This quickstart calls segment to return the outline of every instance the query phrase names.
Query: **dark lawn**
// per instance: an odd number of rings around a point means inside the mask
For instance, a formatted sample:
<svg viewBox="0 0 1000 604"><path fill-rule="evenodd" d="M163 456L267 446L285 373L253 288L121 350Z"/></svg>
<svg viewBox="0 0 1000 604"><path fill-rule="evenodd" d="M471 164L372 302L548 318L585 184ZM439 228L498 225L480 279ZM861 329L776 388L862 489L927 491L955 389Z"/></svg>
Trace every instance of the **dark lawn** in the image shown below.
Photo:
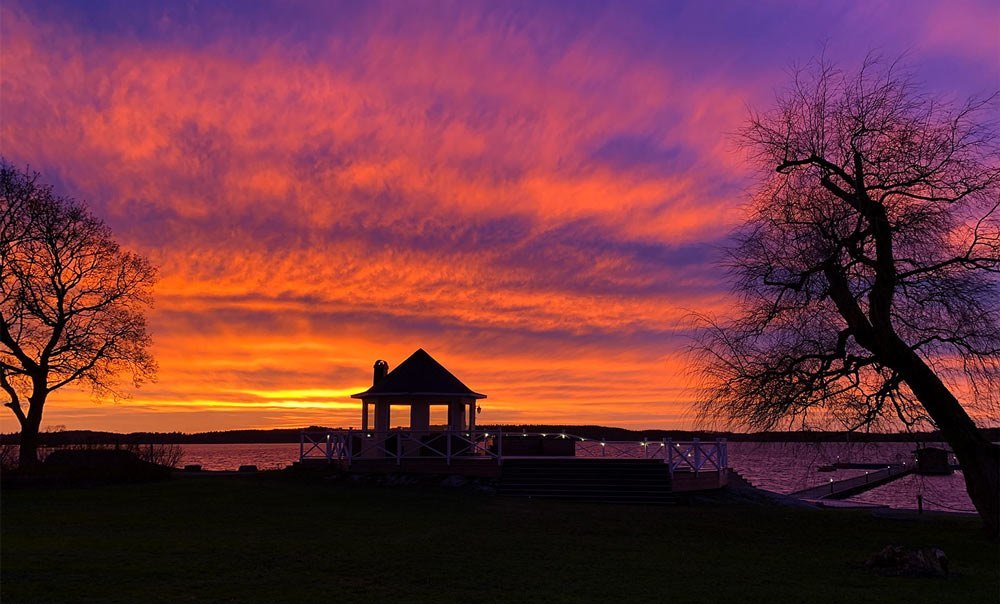
<svg viewBox="0 0 1000 604"><path fill-rule="evenodd" d="M996 602L1000 596L1000 550L980 536L976 519L943 517L903 520L876 518L864 512L728 506L678 507L607 506L494 498L461 490L361 487L262 476L191 478L149 484L66 489L4 489L2 495L2 599L5 604L57 602L374 602L608 602L719 602ZM861 568L865 557L891 543L940 547L948 553L954 575L948 579L882 577Z"/></svg>

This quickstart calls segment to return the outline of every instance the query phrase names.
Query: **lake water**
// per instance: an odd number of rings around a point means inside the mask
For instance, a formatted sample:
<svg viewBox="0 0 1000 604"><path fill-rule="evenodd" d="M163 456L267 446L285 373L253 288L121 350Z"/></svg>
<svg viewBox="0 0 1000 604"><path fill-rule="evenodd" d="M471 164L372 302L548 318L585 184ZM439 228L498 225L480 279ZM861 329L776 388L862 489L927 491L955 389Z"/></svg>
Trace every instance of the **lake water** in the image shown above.
<svg viewBox="0 0 1000 604"><path fill-rule="evenodd" d="M839 461L859 463L912 463L914 443L771 443L729 442L729 465L758 487L780 493L788 493L836 480L864 474L865 470L838 470L834 472L819 472L818 467ZM974 507L968 497L961 471L947 476L924 476L910 475L851 498L850 501L888 505L895 508L914 509L917 505L917 496L922 494L926 510L975 512ZM261 469L281 469L298 460L299 444L223 444L219 445L183 445L182 464L200 464L205 470L235 470L241 465L255 465Z"/></svg>
<svg viewBox="0 0 1000 604"><path fill-rule="evenodd" d="M847 469L830 472L819 472L818 467L838 462L867 463L914 463L913 451L917 447L912 443L768 443L730 442L729 447L729 465L758 487L780 493L789 493L828 482L865 474L865 469ZM852 497L848 501L888 505L893 508L916 509L918 495L923 496L924 510L976 512L966 492L964 478L960 471L949 475L937 476L909 475ZM939 443L924 443L928 446L948 447Z"/></svg>

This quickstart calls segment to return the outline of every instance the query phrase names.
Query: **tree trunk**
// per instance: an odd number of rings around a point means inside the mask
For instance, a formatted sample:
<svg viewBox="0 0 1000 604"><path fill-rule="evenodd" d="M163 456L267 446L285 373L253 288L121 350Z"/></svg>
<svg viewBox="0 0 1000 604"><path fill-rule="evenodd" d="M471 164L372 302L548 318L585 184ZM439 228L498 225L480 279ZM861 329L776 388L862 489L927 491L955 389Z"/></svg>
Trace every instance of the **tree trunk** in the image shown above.
<svg viewBox="0 0 1000 604"><path fill-rule="evenodd" d="M29 419L22 426L20 437L18 462L20 468L27 468L38 463L39 430L40 422L32 422L29 415Z"/></svg>
<svg viewBox="0 0 1000 604"><path fill-rule="evenodd" d="M951 446L961 466L969 496L983 521L987 532L993 538L1000 536L1000 447L988 441L956 398L930 367L910 348L900 341L896 351L898 363L895 368L900 373L938 427L947 443Z"/></svg>
<svg viewBox="0 0 1000 604"><path fill-rule="evenodd" d="M26 468L38 464L39 434L43 408L48 394L46 380L46 376L33 376L33 390L32 395L29 399L28 413L21 425L21 431L19 449L19 468Z"/></svg>

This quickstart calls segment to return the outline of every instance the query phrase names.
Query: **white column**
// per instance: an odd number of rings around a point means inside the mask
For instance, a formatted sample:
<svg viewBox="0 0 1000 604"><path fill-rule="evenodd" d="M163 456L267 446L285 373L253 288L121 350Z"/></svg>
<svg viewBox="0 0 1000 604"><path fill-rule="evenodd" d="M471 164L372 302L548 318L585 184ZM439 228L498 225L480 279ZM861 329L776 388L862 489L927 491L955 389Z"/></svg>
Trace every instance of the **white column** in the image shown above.
<svg viewBox="0 0 1000 604"><path fill-rule="evenodd" d="M415 433L426 432L430 430L430 405L426 403L413 402L410 407L410 430Z"/></svg>
<svg viewBox="0 0 1000 604"><path fill-rule="evenodd" d="M458 431L463 430L465 426L464 407L462 401L450 402L448 406L449 426L451 430Z"/></svg>
<svg viewBox="0 0 1000 604"><path fill-rule="evenodd" d="M388 401L377 401L375 404L375 415L374 428L375 432L383 436L386 434L389 428L390 418L390 405Z"/></svg>

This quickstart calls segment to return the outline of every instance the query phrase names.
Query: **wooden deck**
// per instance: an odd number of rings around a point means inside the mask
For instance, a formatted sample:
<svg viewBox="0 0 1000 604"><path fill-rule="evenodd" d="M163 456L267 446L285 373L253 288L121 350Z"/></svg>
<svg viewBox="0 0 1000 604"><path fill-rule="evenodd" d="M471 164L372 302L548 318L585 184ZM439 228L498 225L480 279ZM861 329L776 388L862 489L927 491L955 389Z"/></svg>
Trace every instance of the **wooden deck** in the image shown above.
<svg viewBox="0 0 1000 604"><path fill-rule="evenodd" d="M711 490L725 487L728 483L729 474L728 469L721 471L681 472L674 472L672 480L672 490L675 492L685 492Z"/></svg>
<svg viewBox="0 0 1000 604"><path fill-rule="evenodd" d="M385 474L398 473L456 475L489 478L499 478L501 474L501 467L494 459L484 458L455 458L448 462L444 459L438 458L403 458L398 461L394 458L378 459L354 459L349 465L342 463L345 470L354 473L366 473Z"/></svg>
<svg viewBox="0 0 1000 604"><path fill-rule="evenodd" d="M535 497L556 497L610 501L667 501L672 493L720 489L728 484L727 451L725 441L702 442L697 439L687 442L675 442L668 438L660 441L600 441L562 433L513 433L447 430L429 433L419 433L400 429L378 435L350 430L303 431L300 446L300 463L310 465L323 463L336 465L353 474L409 474L466 476L496 480L501 494Z"/></svg>
<svg viewBox="0 0 1000 604"><path fill-rule="evenodd" d="M398 461L392 458L382 459L354 459L349 466L345 463L338 462L346 472L362 474L392 474L397 473L431 475L455 475L503 480L505 467L516 467L524 462L538 462L544 464L553 477L578 473L580 468L587 466L598 468L615 466L616 471L651 466L662 467L664 474L664 486L672 492L687 492L722 488L728 484L728 471L675 471L671 478L662 462L638 459L634 460L566 457L514 458L506 458L504 464L498 464L494 459L457 458L448 463L442 459L403 458Z"/></svg>

